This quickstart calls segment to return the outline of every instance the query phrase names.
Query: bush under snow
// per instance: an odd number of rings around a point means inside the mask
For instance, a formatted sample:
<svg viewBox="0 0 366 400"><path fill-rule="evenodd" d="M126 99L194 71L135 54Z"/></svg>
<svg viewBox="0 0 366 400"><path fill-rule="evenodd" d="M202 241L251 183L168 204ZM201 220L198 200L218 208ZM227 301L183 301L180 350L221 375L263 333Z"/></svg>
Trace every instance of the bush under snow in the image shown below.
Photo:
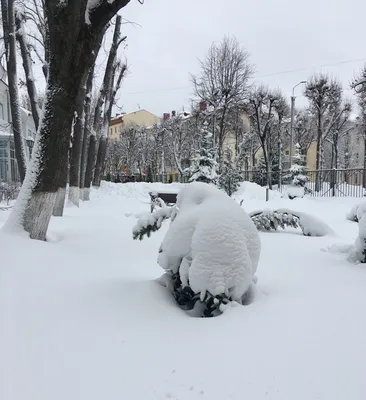
<svg viewBox="0 0 366 400"><path fill-rule="evenodd" d="M359 222L364 214L366 213L366 202L362 202L362 203L356 205L352 207L352 209L347 213L346 218L347 219L354 222Z"/></svg>
<svg viewBox="0 0 366 400"><path fill-rule="evenodd" d="M199 182L195 182L188 185L179 192L177 199L177 213L164 238L158 256L158 263L172 278L171 289L179 304L188 309L204 307L203 314L209 316L220 313L220 303L233 300L242 303L253 282L259 259L261 246L258 232L253 222L243 209L225 194L214 186ZM134 235L142 225L140 220L134 230ZM142 222L146 224L146 218Z"/></svg>
<svg viewBox="0 0 366 400"><path fill-rule="evenodd" d="M266 209L267 210L254 211L249 214L258 229L263 231L276 230L280 227L283 229L286 227L291 227L295 228L300 227L305 236L325 236L333 233L332 229L323 221L309 214L288 209L283 208L283 209L272 210Z"/></svg>
<svg viewBox="0 0 366 400"><path fill-rule="evenodd" d="M366 218L365 214L360 218L359 223L359 234L357 238L356 239L355 244L350 253L350 260L357 263L366 263Z"/></svg>

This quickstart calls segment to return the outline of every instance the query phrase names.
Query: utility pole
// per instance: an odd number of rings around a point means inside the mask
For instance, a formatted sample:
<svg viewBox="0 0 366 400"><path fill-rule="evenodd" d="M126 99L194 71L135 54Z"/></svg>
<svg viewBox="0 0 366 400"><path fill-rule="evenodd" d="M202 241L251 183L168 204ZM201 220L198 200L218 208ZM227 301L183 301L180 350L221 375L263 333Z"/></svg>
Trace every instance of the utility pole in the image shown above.
<svg viewBox="0 0 366 400"><path fill-rule="evenodd" d="M292 167L293 155L293 126L294 120L295 100L295 96L294 94L295 88L301 84L305 84L306 82L307 81L302 81L300 82L292 88L291 105L291 112L290 131L290 143L289 160L289 164L290 168Z"/></svg>

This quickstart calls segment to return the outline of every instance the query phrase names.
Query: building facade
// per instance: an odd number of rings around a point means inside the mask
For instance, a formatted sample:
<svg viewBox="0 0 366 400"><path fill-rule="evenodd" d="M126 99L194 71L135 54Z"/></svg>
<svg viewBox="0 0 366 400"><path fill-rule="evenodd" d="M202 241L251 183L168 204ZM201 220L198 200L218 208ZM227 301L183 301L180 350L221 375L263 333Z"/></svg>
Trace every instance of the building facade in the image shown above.
<svg viewBox="0 0 366 400"><path fill-rule="evenodd" d="M0 63L0 182L5 182L10 183L19 181L18 169L15 154L15 150L14 139L12 129L12 122L10 109L9 92L6 71ZM31 139L35 140L36 132L32 115L30 111L21 108L21 117L23 141L25 150L26 159L29 160L31 155L31 148L26 144Z"/></svg>
<svg viewBox="0 0 366 400"><path fill-rule="evenodd" d="M142 109L137 111L125 114L117 114L116 117L112 118L110 122L109 129L109 140L116 140L120 139L121 134L124 129L129 126L134 125L144 127L148 127L160 122L160 118L152 113L144 109Z"/></svg>

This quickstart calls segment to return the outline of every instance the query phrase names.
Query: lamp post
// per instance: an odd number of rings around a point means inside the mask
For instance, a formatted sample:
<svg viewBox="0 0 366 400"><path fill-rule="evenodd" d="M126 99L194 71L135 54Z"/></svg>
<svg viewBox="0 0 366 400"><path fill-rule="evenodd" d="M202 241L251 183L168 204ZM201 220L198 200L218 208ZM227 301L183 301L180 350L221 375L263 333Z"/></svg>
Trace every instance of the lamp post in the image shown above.
<svg viewBox="0 0 366 400"><path fill-rule="evenodd" d="M293 151L293 128L294 118L295 100L295 96L294 94L295 88L302 84L305 84L306 82L307 81L302 81L298 83L298 84L294 86L292 90L291 103L291 113L290 132L290 145L289 158L289 162L290 168L292 167Z"/></svg>
<svg viewBox="0 0 366 400"><path fill-rule="evenodd" d="M34 145L34 141L33 137L29 136L28 136L26 140L27 145L29 149L29 159L31 159L32 155L32 150Z"/></svg>

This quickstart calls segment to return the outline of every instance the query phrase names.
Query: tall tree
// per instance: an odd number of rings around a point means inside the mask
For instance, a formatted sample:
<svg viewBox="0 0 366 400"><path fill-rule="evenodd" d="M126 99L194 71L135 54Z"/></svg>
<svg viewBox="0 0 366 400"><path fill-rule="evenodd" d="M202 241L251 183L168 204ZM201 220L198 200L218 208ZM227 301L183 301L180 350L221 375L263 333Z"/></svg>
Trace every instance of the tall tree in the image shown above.
<svg viewBox="0 0 366 400"><path fill-rule="evenodd" d="M16 34L16 38L19 43L23 65L26 83L27 90L30 102L30 109L32 113L33 118L36 130L38 130L40 118L40 112L39 105L38 96L33 73L33 62L31 58L30 48L25 28L26 16L23 8L18 7L15 12Z"/></svg>
<svg viewBox="0 0 366 400"><path fill-rule="evenodd" d="M120 44L126 40L126 36L121 37L121 17L117 16L112 42L109 53L106 67L103 82L95 109L94 118L94 131L99 139L99 143L97 157L94 174L93 185L99 186L103 172L107 146L108 132L108 128L115 96L120 84L126 70L126 64L121 65L117 58L117 54ZM116 84L115 82L116 74L119 67L119 73Z"/></svg>
<svg viewBox="0 0 366 400"><path fill-rule="evenodd" d="M316 170L319 171L323 165L323 149L324 141L337 121L339 120L345 111L344 107L338 108L337 106L341 100L342 94L342 88L339 82L324 74L316 74L309 78L306 85L304 93L305 97L309 100L311 109L316 118L316 123L317 133L316 137L317 141L316 156ZM320 192L321 184L321 173L318 171L316 175L315 190Z"/></svg>
<svg viewBox="0 0 366 400"><path fill-rule="evenodd" d="M69 2L50 0L45 0L46 22L48 26L50 51L50 56L45 107L41 125L38 131L31 164L17 202L4 228L13 229L20 226L29 232L31 238L45 240L48 227L58 189L62 186L63 173L67 165L68 151L70 139L71 126L77 103L78 91L84 77L90 69L94 61L94 50L105 32L107 24L120 9L128 4L130 0L99 1L75 0Z"/></svg>
<svg viewBox="0 0 366 400"><path fill-rule="evenodd" d="M267 177L266 180L267 185L271 188L272 186L271 171L272 167L271 146L271 139L273 142L274 134L273 126L276 119L276 105L279 104L282 97L280 92L269 90L267 87L261 86L250 94L247 106L247 110L251 123L252 130L256 133L262 150L264 163Z"/></svg>
<svg viewBox="0 0 366 400"><path fill-rule="evenodd" d="M212 131L214 135L214 140L218 147L218 155L220 161L223 154L223 145L228 129L228 118L231 111L235 111L235 107L239 106L247 96L250 85L250 80L253 74L253 68L249 60L249 53L240 47L239 43L235 37L225 37L220 44L213 43L203 61L200 61L200 75L192 75L195 96L205 103L210 105L213 109L213 124Z"/></svg>
<svg viewBox="0 0 366 400"><path fill-rule="evenodd" d="M21 120L19 95L18 90L17 69L16 52L15 19L14 0L1 0L2 21L3 25L6 59L8 75L10 106L13 132L15 148L15 152L20 178L23 183L26 171L26 162Z"/></svg>
<svg viewBox="0 0 366 400"><path fill-rule="evenodd" d="M351 84L351 88L352 88L356 96L359 109L358 126L359 130L363 143L363 151L364 155L363 166L364 168L363 185L366 189L366 63L365 65L359 74L355 78ZM347 161L349 162L349 158Z"/></svg>
<svg viewBox="0 0 366 400"><path fill-rule="evenodd" d="M93 89L94 69L94 64L89 72L87 83L86 92L84 114L84 129L82 141L81 159L80 166L80 191L79 195L81 200L85 199L84 191L85 185L85 179L87 164L87 157L89 146L90 137L91 129L91 113L92 93Z"/></svg>

